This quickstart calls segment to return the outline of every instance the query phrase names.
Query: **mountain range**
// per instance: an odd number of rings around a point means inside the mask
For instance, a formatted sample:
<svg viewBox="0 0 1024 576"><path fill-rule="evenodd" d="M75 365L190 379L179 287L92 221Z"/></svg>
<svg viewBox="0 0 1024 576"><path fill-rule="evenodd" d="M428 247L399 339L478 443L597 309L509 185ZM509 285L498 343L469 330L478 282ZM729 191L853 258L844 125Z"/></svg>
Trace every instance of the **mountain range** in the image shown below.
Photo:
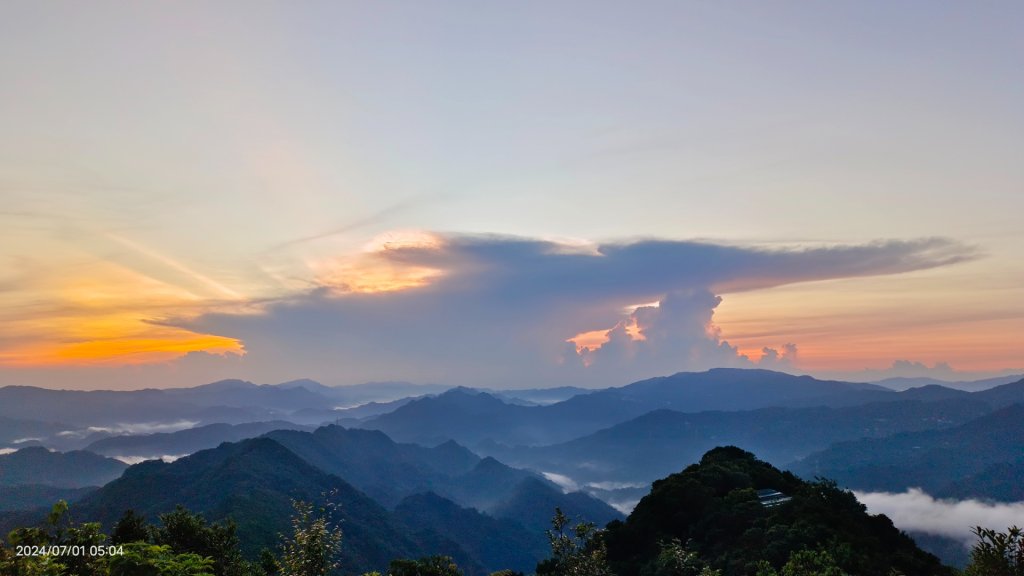
<svg viewBox="0 0 1024 576"><path fill-rule="evenodd" d="M472 447L485 443L500 443L510 445L540 445L567 441L659 409L698 412L712 410L746 410L777 406L834 406L851 405L898 398L893 391L875 385L821 380L762 370L715 369L700 373L681 373L667 377L649 379L618 388L610 388L574 396L564 401L542 406L525 406L509 404L488 393L462 388L453 389L440 395L412 401L392 412L364 421L361 426L381 430L397 440L430 444L452 439Z"/></svg>
<svg viewBox="0 0 1024 576"><path fill-rule="evenodd" d="M947 428L964 423L990 412L988 404L973 400L944 399L932 401L908 400L835 408L765 408L749 411L684 413L666 409L652 411L633 419L567 442L543 446L509 448L496 445L479 447L481 451L513 465L560 473L582 483L618 482L646 484L697 460L702 453L718 445L734 444L762 455L765 460L781 466L838 442L862 438L880 438L900 432Z"/></svg>
<svg viewBox="0 0 1024 576"><path fill-rule="evenodd" d="M0 455L0 487L23 485L42 485L63 488L77 488L102 485L118 477L128 466L117 460L104 457L89 451L53 452L41 447L28 447L9 454Z"/></svg>
<svg viewBox="0 0 1024 576"><path fill-rule="evenodd" d="M65 497L86 515L110 524L126 505L151 519L181 503L213 520L235 517L250 555L269 545L286 526L292 498L317 500L324 491L337 490L350 510L345 523L364 522L362 512L378 518L353 535L368 546L378 538L393 538L376 556L347 557L352 566L374 567L381 558L441 552L454 556L473 576L508 566L529 573L546 548L543 536L555 507L574 517L603 525L633 510L657 479L679 473L716 446L734 445L757 453L767 465L786 466L804 478L829 477L853 489L899 491L918 485L934 496L1012 501L1023 499L1019 479L1024 471L1024 380L968 391L931 383L900 391L876 385L822 380L762 370L719 369L650 379L616 388L496 391L391 383L335 388L304 380L270 386L232 379L188 389L117 392L56 391L25 387L0 387L0 526L11 526L28 518L26 510ZM130 468L109 456L132 462L161 457L174 462L143 462Z"/></svg>
<svg viewBox="0 0 1024 576"><path fill-rule="evenodd" d="M338 475L386 506L391 508L404 498L418 493L433 492L464 506L478 509L500 518L510 517L522 522L529 519L525 526L539 533L547 527L551 511L556 505L582 518L602 524L619 517L619 513L603 502L586 494L565 494L554 484L533 472L511 468L492 458L481 458L451 440L431 448L411 444L396 443L380 431L348 429L337 426L325 426L311 433L283 430L267 433L265 437L275 440L311 464L326 472Z"/></svg>
<svg viewBox="0 0 1024 576"><path fill-rule="evenodd" d="M491 459L481 459L451 442L434 448L395 444L380 432L353 430L332 426L310 433L282 430L257 438L223 444L171 462L147 461L127 468L122 476L79 498L74 505L75 517L99 521L108 531L128 508L152 521L180 505L204 515L210 521L234 520L245 552L253 557L262 547L275 548L280 533L287 531L292 499L323 503L327 494L338 507L347 545L343 563L356 573L386 566L395 557L416 557L441 552L453 556L469 574L480 575L503 568L530 572L546 551L545 529L555 506L602 524L622 516L602 502L582 493L565 495L550 483L527 472L514 470ZM430 491L432 483L464 499L496 501L489 516ZM348 481L309 462L306 457L369 486L392 507L392 511ZM0 526L9 529L25 521L30 513L9 514ZM31 456L45 449L24 449ZM507 485L506 493L494 488Z"/></svg>
<svg viewBox="0 0 1024 576"><path fill-rule="evenodd" d="M938 386L972 392L979 391L1002 385L1019 381L1024 379L1024 374L1015 374L970 381L948 381L926 377L894 377L872 382L874 384L897 390L903 390L928 386Z"/></svg>
<svg viewBox="0 0 1024 576"><path fill-rule="evenodd" d="M858 440L839 443L815 453L792 465L791 469L804 476L823 476L835 479L842 485L861 490L899 492L911 487L919 487L933 495L951 495L997 499L1008 499L1020 490L1010 484L1019 484L1019 476L1007 476L1019 468L1019 463L1024 457L1024 404L1014 404L951 428L902 433L883 438Z"/></svg>
<svg viewBox="0 0 1024 576"><path fill-rule="evenodd" d="M136 435L124 435L108 437L90 443L83 449L90 452L127 461L140 461L150 459L158 459L165 456L178 457L216 446L224 442L232 442L255 437L274 430L312 430L312 427L298 425L285 421L271 421L236 424L210 424L173 432L164 432Z"/></svg>

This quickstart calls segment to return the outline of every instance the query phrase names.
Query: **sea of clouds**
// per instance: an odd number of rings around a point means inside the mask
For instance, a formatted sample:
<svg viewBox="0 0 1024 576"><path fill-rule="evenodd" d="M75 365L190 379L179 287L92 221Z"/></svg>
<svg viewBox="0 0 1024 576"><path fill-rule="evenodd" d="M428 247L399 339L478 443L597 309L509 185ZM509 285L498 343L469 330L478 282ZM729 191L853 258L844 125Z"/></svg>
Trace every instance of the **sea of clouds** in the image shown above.
<svg viewBox="0 0 1024 576"><path fill-rule="evenodd" d="M1024 502L1007 503L982 501L974 499L958 500L937 499L918 488L911 488L901 493L877 492L854 492L859 501L866 505L870 513L887 515L897 527L905 531L921 532L956 539L970 547L977 540L971 529L978 526L1002 531L1011 526L1024 526Z"/></svg>

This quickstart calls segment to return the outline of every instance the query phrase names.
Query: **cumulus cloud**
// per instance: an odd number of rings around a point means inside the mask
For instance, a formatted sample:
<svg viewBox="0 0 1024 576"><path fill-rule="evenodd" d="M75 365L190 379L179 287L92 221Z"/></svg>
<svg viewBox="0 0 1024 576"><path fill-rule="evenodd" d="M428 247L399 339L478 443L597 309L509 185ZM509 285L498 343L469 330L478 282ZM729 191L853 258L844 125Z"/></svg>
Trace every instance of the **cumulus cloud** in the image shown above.
<svg viewBox="0 0 1024 576"><path fill-rule="evenodd" d="M333 383L385 379L401 379L484 386L523 387L554 384L608 385L678 371L751 364L720 336L711 320L724 292L756 289L796 282L904 272L947 265L977 256L971 248L947 239L876 242L860 245L768 249L697 242L650 240L576 247L535 239L449 235L435 236L430 243L388 245L363 257L363 270L384 271L381 291L373 291L372 274L347 283L344 273L323 276L331 279L313 290L266 304L262 313L209 313L196 318L164 320L169 325L240 339L246 350L241 376L267 381L304 375ZM594 349L580 350L568 340L579 333L606 331L608 342ZM781 367L795 359L796 347L765 351L766 365ZM414 270L418 276L402 278L402 270ZM421 281L423 270L434 271ZM359 275L358 267L344 272Z"/></svg>
<svg viewBox="0 0 1024 576"><path fill-rule="evenodd" d="M886 514L899 529L937 535L959 540L969 547L977 540L970 530L977 525L1002 531L1011 526L1024 524L1024 502L1010 503L990 503L972 499L964 500L938 500L917 488L912 488L902 493L872 492L855 492L856 497L874 514Z"/></svg>
<svg viewBox="0 0 1024 576"><path fill-rule="evenodd" d="M930 367L923 363L907 360L895 360L889 370L894 376L901 377L923 377L946 378L952 377L956 374L951 366L945 362L938 362Z"/></svg>
<svg viewBox="0 0 1024 576"><path fill-rule="evenodd" d="M721 337L712 320L722 294L796 282L905 272L947 265L977 257L972 247L938 238L861 244L774 249L695 242L654 240L586 245L513 237L420 234L409 240L386 242L361 255L317 266L315 286L305 292L193 317L159 319L153 323L236 339L244 344L245 355L194 352L168 363L127 367L97 367L87 373L74 366L0 372L0 383L66 384L71 379L82 387L192 385L229 376L265 382L309 377L333 384L395 379L510 388L567 384L606 386L674 372L724 366L750 366L754 363ZM795 344L762 351L761 366L791 371L797 358ZM572 339L583 333L602 334L606 342L582 350Z"/></svg>
<svg viewBox="0 0 1024 576"><path fill-rule="evenodd" d="M529 238L425 234L412 241L386 242L359 256L340 259L335 266L319 263L314 286L303 292L191 317L161 318L153 323L236 339L244 344L245 355L194 352L170 362L126 367L100 366L84 370L77 366L13 367L0 371L0 383L26 383L94 388L193 385L230 376L265 382L309 377L333 384L381 380L403 380L461 385L516 388L552 385L608 386L679 371L725 366L752 366L757 360L745 357L718 332L712 319L723 294L806 281L899 273L948 265L977 257L972 247L939 238L794 248L766 248L683 241L648 240L590 245L572 245ZM797 368L797 346L780 343L780 348L765 348L760 359L761 366L786 370ZM581 348L573 339L583 333L599 334L605 343Z"/></svg>
<svg viewBox="0 0 1024 576"><path fill-rule="evenodd" d="M577 353L585 366L592 372L628 378L635 366L642 366L653 374L671 373L681 369L700 370L716 367L745 366L750 364L749 359L739 354L737 349L722 339L712 322L714 311L722 299L706 289L670 292L655 306L642 306L608 332L608 341L598 348L581 350ZM629 326L634 327L636 338L628 331Z"/></svg>
<svg viewBox="0 0 1024 576"><path fill-rule="evenodd" d="M878 370L870 369L855 371L832 372L821 375L831 378L863 382L876 382L891 379L906 379L902 387L914 385L913 379L927 379L947 382L955 384L976 381L988 380L987 385L992 386L1019 380L1023 371L1020 367L993 371L963 371L954 369L947 362L937 362L930 366L921 362L902 359L894 361L888 368ZM894 381L885 384L900 388L901 383Z"/></svg>

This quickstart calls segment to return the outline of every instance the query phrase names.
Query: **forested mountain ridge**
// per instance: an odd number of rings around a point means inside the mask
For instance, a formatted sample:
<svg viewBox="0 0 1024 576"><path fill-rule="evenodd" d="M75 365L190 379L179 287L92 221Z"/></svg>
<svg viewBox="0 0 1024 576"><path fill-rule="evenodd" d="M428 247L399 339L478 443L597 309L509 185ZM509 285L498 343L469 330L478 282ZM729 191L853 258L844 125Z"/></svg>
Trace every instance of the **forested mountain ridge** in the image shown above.
<svg viewBox="0 0 1024 576"><path fill-rule="evenodd" d="M565 518L548 533L553 557L535 566L541 576L670 576L689 575L722 576L796 574L868 576L897 573L909 576L951 576L955 573L918 548L884 516L870 516L852 494L827 481L806 482L757 459L753 454L734 447L720 447L705 453L700 462L656 482L626 520L610 522L605 532L568 524ZM253 559L258 548L274 549L298 507L287 506L293 498L323 503L324 489L339 506L326 509L333 525L343 527L340 574L357 574L386 566L394 576L408 576L403 567L431 576L458 576L460 567L470 576L480 576L503 567L533 573L531 565L545 557L543 532L529 532L516 522L489 517L430 493L408 496L391 513L339 478L317 470L270 438L258 438L207 450L172 463L154 461L133 467L122 477L73 507L76 518L101 521L109 531L118 517L119 542L126 538L121 510L131 508L150 520L182 503L213 521L232 519L242 548ZM136 529L133 538L153 538L156 532ZM0 563L10 561L10 555L0 549ZM430 571L442 565L450 567L440 572ZM431 555L450 555L454 561ZM91 571L78 576L99 576ZM418 561L396 559L421 557Z"/></svg>
<svg viewBox="0 0 1024 576"><path fill-rule="evenodd" d="M988 413L988 404L970 399L946 399L933 401L911 400L873 403L848 407L774 408L729 412L715 411L687 413L664 409L654 411L583 437L559 444L531 447L481 446L480 450L511 464L564 474L581 483L594 482L647 483L698 460L705 451L722 444L734 444L755 452L776 465L783 465L838 442L863 438L882 438L898 432L951 428Z"/></svg>
<svg viewBox="0 0 1024 576"><path fill-rule="evenodd" d="M54 452L41 447L28 447L9 454L0 454L0 486L33 485L42 485L65 488L77 488L102 485L118 477L128 466L122 462L86 451Z"/></svg>
<svg viewBox="0 0 1024 576"><path fill-rule="evenodd" d="M394 557L417 557L428 552L385 508L340 478L325 473L307 463L271 438L256 438L203 451L171 463L149 461L129 468L124 475L76 503L74 510L76 517L99 522L109 530L128 508L151 520L180 506L202 514L210 521L234 520L243 551L253 558L262 548L276 548L280 533L288 531L293 499L322 503L328 493L338 507L339 520L345 528L346 546L342 556L348 574L382 568ZM477 575L484 570L460 550L455 556Z"/></svg>
<svg viewBox="0 0 1024 576"><path fill-rule="evenodd" d="M476 576L502 568L530 571L540 558L544 545L543 531L555 506L602 524L621 515L601 501L584 494L564 494L551 483L529 472L512 469L490 458L482 459L451 441L433 448L394 443L380 431L350 430L330 425L314 433L280 430L265 436L221 445L171 462L147 461L128 468L122 476L76 501L73 516L99 522L109 531L123 512L130 509L151 521L181 505L214 521L234 520L243 552L251 557L264 547L273 548L288 525L292 499L323 503L325 494L332 493L350 546L343 556L344 563L354 571L382 570L392 558L421 556L439 551L456 558L465 571ZM10 529L45 514L38 511L10 514L0 520L1 528ZM397 506L395 514L355 486L367 484L390 506ZM462 501L461 505L440 496L423 496L436 486ZM491 517L468 507L481 500L490 503ZM510 544L499 545L504 537ZM356 478L351 484L344 477Z"/></svg>
<svg viewBox="0 0 1024 576"><path fill-rule="evenodd" d="M951 428L903 433L877 439L867 439L838 443L793 464L791 470L808 477L819 475L832 478L847 487L864 490L901 491L912 486L920 487L934 495L947 491L972 493L965 485L955 488L956 483L964 482L973 475L982 474L991 466L1016 462L1024 456L1024 404L1014 404ZM974 492L975 496L995 497Z"/></svg>
<svg viewBox="0 0 1024 576"><path fill-rule="evenodd" d="M753 454L734 447L720 447L705 453L700 462L654 483L650 493L644 497L625 521L610 523L606 537L609 561L618 576L634 576L658 572L659 555L666 543L676 540L726 576L760 573L762 561L777 570L802 551L826 553L842 573L858 575L888 574L895 570L908 576L952 575L954 571L942 565L936 557L922 551L885 516L870 516L854 496L825 481L807 482L757 459ZM759 499L759 491L778 491L777 501Z"/></svg>
<svg viewBox="0 0 1024 576"><path fill-rule="evenodd" d="M476 508L498 517L514 517L534 531L541 531L546 527L553 507L558 506L582 519L603 524L622 515L601 501L584 493L564 494L552 483L534 472L512 468L492 458L481 458L467 449L451 441L429 448L414 444L396 443L380 431L342 428L334 425L321 427L312 433L282 430L266 434L317 468L342 477L387 507L392 507L408 496L425 492L434 492L466 507Z"/></svg>

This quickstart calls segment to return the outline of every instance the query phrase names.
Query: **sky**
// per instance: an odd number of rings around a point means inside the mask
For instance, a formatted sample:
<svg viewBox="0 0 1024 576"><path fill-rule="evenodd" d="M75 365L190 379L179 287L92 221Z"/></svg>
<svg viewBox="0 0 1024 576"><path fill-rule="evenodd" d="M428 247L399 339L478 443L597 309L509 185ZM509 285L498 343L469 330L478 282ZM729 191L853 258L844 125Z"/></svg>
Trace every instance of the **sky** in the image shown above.
<svg viewBox="0 0 1024 576"><path fill-rule="evenodd" d="M307 377L329 384L398 380L490 387L609 386L657 375L722 366L771 368L826 377L867 380L899 375L967 379L1024 371L1024 227L1024 107L1024 6L1016 2L475 2L13 2L0 6L0 384L119 389L193 385L230 377L273 383Z"/></svg>

